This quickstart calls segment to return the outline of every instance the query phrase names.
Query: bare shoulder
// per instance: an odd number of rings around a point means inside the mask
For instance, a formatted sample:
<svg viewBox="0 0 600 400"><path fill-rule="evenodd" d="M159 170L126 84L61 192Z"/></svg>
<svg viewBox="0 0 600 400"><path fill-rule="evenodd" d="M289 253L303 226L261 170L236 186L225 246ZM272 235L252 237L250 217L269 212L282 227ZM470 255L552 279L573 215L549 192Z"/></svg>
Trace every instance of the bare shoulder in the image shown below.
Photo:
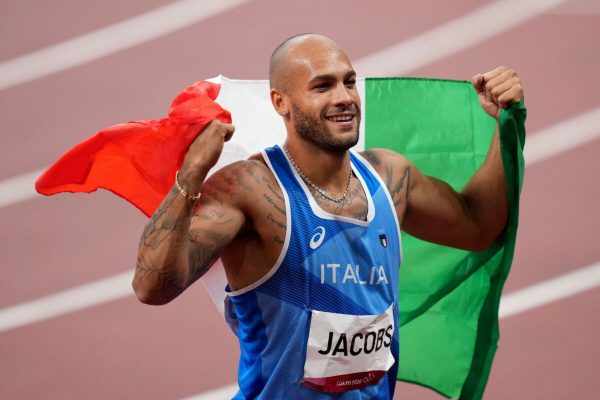
<svg viewBox="0 0 600 400"><path fill-rule="evenodd" d="M229 204L241 206L247 199L251 195L263 185L265 180L269 180L273 175L262 159L254 155L250 159L235 162L224 167L213 173L204 183L202 187L202 198L206 201L215 202L221 204Z"/></svg>
<svg viewBox="0 0 600 400"><path fill-rule="evenodd" d="M285 209L284 197L275 177L264 161L261 154L255 154L248 159L230 164L217 171L206 180L202 188L202 197L197 207L196 214L210 210L225 210L238 213L245 220L244 225L256 231L258 221L262 221L269 213L272 208L278 212Z"/></svg>
<svg viewBox="0 0 600 400"><path fill-rule="evenodd" d="M398 211L403 212L406 204L410 183L411 185L410 177L414 166L407 158L400 154L391 150L382 148L372 148L364 151L360 153L373 167L383 180L387 188Z"/></svg>
<svg viewBox="0 0 600 400"><path fill-rule="evenodd" d="M387 149L383 148L373 148L366 150L359 153L377 170L387 165L388 167L396 164L409 163L408 159L407 159L402 155L392 150Z"/></svg>

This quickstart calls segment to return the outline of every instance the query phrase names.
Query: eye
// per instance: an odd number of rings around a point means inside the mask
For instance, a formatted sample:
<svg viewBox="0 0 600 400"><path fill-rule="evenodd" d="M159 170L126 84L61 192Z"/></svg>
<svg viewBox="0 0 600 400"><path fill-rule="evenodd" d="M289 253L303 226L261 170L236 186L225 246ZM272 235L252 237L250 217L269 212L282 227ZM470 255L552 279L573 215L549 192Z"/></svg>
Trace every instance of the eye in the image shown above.
<svg viewBox="0 0 600 400"><path fill-rule="evenodd" d="M350 88L354 88L356 85L356 80L357 79L353 78L345 81L345 85Z"/></svg>
<svg viewBox="0 0 600 400"><path fill-rule="evenodd" d="M324 91L330 88L331 84L328 82L322 82L315 85L314 84L314 89L316 89L318 91Z"/></svg>

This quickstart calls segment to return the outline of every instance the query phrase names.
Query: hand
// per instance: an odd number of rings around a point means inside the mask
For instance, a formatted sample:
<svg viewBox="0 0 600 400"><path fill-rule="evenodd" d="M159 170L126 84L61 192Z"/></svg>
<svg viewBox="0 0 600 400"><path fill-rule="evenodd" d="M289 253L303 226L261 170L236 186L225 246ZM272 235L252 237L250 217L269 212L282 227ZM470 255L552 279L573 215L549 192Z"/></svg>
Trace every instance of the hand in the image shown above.
<svg viewBox="0 0 600 400"><path fill-rule="evenodd" d="M230 140L234 132L235 128L233 125L222 122L218 120L213 120L207 125L191 144L185 156L180 172L180 177L187 182L196 182L201 175L201 182L204 178L203 176L216 164L222 152L225 142Z"/></svg>
<svg viewBox="0 0 600 400"><path fill-rule="evenodd" d="M520 101L523 97L523 90L522 83L515 70L504 67L498 67L492 71L482 74L477 74L471 78L471 82L477 93L482 108L491 116L498 120L500 108L506 108L513 103Z"/></svg>

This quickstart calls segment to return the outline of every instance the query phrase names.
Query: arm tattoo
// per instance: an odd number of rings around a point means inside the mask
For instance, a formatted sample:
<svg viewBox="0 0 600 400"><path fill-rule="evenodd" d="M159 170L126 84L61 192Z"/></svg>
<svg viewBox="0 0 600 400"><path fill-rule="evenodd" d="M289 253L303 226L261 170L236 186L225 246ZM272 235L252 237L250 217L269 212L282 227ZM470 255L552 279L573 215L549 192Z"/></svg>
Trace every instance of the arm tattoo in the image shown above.
<svg viewBox="0 0 600 400"><path fill-rule="evenodd" d="M142 234L134 278L135 281L148 281L153 282L153 291L160 293L162 298L170 300L178 295L185 287L185 283L182 279L176 262L178 258L168 256L182 250L182 243L177 239L183 232L187 230L189 217L181 218L181 213L190 215L192 207L191 202L184 203L183 209L173 206L179 194L174 187L168 194L147 224Z"/></svg>
<svg viewBox="0 0 600 400"><path fill-rule="evenodd" d="M237 233L239 220L224 210L228 209L235 210L236 198L238 192L252 189L252 180L255 167L241 163L213 176L211 183L203 186L203 197L197 202L182 201L177 188L172 188L159 208L148 223L142 235L134 280L147 292L149 297L168 301L175 297L207 271L218 257L221 251L233 238ZM195 221L192 231L190 227L191 221Z"/></svg>
<svg viewBox="0 0 600 400"><path fill-rule="evenodd" d="M267 193L263 193L263 197L272 207L274 209L279 212L279 214L285 215L285 211L283 208L276 204L275 203L274 199L268 194Z"/></svg>
<svg viewBox="0 0 600 400"><path fill-rule="evenodd" d="M173 265L168 265L167 268L160 268L155 265L150 258L146 256L138 255L138 257L134 279L135 280L156 279L158 290L164 298L170 300L176 297L184 288L177 272Z"/></svg>
<svg viewBox="0 0 600 400"><path fill-rule="evenodd" d="M381 165L381 161L379 157L376 155L374 151L365 151L363 154L364 157L376 168L377 168Z"/></svg>
<svg viewBox="0 0 600 400"><path fill-rule="evenodd" d="M260 183L262 187L266 187L266 191L262 195L268 204L270 209L275 211L275 216L272 212L268 212L266 216L267 220L281 230L282 234L277 234L272 237L274 241L280 244L285 243L281 236L285 236L285 231L287 226L284 195L274 188L271 181L267 177L263 176L260 179ZM280 219L283 219L283 223Z"/></svg>
<svg viewBox="0 0 600 400"><path fill-rule="evenodd" d="M389 185L390 194L394 203L394 206L397 207L403 203L407 204L408 197L409 193L410 181L410 167L407 166L404 171L403 175L394 183ZM391 176L391 170L390 173Z"/></svg>
<svg viewBox="0 0 600 400"><path fill-rule="evenodd" d="M178 228L179 224L178 220L171 220L166 218L165 214L176 198L178 193L171 190L165 199L146 226L142 235L142 245L150 248L153 250L157 249L162 243L165 240Z"/></svg>
<svg viewBox="0 0 600 400"><path fill-rule="evenodd" d="M279 221L274 217L272 213L268 213L267 218L271 223L282 229L285 229L287 225Z"/></svg>
<svg viewBox="0 0 600 400"><path fill-rule="evenodd" d="M229 243L231 236L213 230L199 229L189 235L190 245L190 250L188 255L189 259L189 271L187 279L187 285L191 284L206 272L218 258L219 254L225 243Z"/></svg>
<svg viewBox="0 0 600 400"><path fill-rule="evenodd" d="M401 168L393 164L391 157L398 157L398 155L392 151L385 149L379 150L369 150L364 153L365 158L378 170L382 173L386 186L390 193L393 203L396 208L400 207L404 202L404 208L408 202L408 198L411 181L411 167L407 165ZM381 159L384 154L389 155L391 159Z"/></svg>

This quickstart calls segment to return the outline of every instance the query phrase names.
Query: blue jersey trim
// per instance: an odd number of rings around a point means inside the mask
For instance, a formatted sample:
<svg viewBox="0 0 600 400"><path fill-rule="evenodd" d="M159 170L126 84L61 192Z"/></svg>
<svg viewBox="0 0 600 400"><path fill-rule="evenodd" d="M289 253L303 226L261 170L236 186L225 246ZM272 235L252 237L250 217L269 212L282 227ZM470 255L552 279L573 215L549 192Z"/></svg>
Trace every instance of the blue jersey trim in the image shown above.
<svg viewBox="0 0 600 400"><path fill-rule="evenodd" d="M389 191L386 185L381 177L369 162L363 157L358 153L351 151L351 154L361 161L363 166L368 169L371 173L379 182L387 198L394 217L395 224L397 229L398 244L400 251L400 260L402 260L401 232L401 228L400 226L398 217L393 200Z"/></svg>

